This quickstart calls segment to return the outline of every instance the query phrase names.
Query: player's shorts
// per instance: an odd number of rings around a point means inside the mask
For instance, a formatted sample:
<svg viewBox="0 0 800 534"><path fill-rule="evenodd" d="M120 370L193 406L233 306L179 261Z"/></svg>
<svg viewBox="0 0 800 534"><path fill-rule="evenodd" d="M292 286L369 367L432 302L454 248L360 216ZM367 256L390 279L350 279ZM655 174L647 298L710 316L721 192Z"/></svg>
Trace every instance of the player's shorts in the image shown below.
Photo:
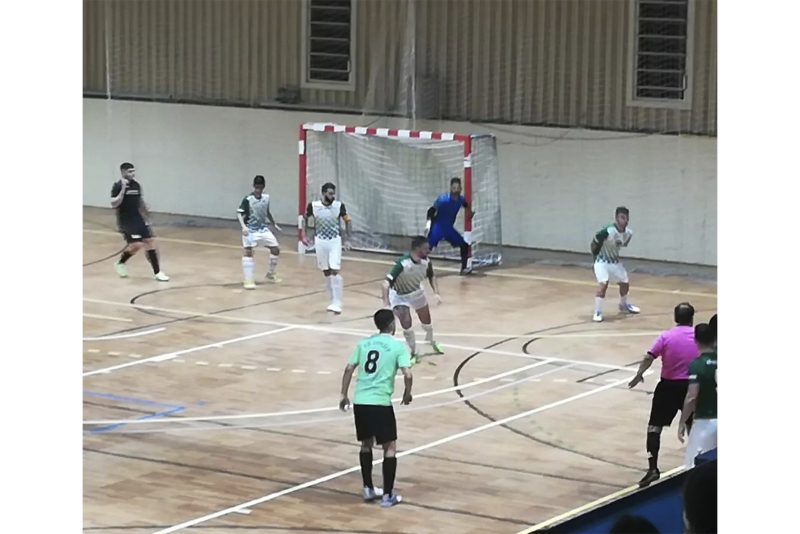
<svg viewBox="0 0 800 534"><path fill-rule="evenodd" d="M399 294L391 287L389 293L390 304L392 308L399 306L406 306L412 309L417 310L423 308L428 305L428 303L424 289L421 288L411 293L403 295Z"/></svg>
<svg viewBox="0 0 800 534"><path fill-rule="evenodd" d="M664 427L669 427L674 419L678 412L682 410L688 389L688 380L671 380L662 378L656 386L653 396L649 421L649 426Z"/></svg>
<svg viewBox="0 0 800 534"><path fill-rule="evenodd" d="M435 248L439 242L443 240L449 243L453 246L457 248L467 244L463 236L452 226L434 223L432 226L428 236L428 240L431 248Z"/></svg>
<svg viewBox="0 0 800 534"><path fill-rule="evenodd" d="M122 234L126 242L129 243L141 242L146 239L152 239L153 234L150 228L143 219L139 221L134 221L120 225L119 230Z"/></svg>
<svg viewBox="0 0 800 534"><path fill-rule="evenodd" d="M689 469L694 466L695 460L697 456L710 450L717 448L717 419L696 419L693 424L688 437L685 455L685 468Z"/></svg>
<svg viewBox="0 0 800 534"><path fill-rule="evenodd" d="M315 238L315 252L319 270L340 270L341 266L342 248L342 241L340 236L332 239L325 239Z"/></svg>
<svg viewBox="0 0 800 534"><path fill-rule="evenodd" d="M607 263L600 261L596 261L594 264L594 270L598 283L607 283L611 282L622 283L628 283L628 275L626 270L622 263Z"/></svg>
<svg viewBox="0 0 800 534"><path fill-rule="evenodd" d="M395 414L392 405L362 405L354 404L353 408L357 440L364 441L374 438L376 443L380 445L386 444L397 440L397 428Z"/></svg>
<svg viewBox="0 0 800 534"><path fill-rule="evenodd" d="M264 229L257 231L250 231L247 236L242 235L242 244L244 248L254 248L260 245L270 248L275 248L279 246L278 242L273 233L268 229Z"/></svg>

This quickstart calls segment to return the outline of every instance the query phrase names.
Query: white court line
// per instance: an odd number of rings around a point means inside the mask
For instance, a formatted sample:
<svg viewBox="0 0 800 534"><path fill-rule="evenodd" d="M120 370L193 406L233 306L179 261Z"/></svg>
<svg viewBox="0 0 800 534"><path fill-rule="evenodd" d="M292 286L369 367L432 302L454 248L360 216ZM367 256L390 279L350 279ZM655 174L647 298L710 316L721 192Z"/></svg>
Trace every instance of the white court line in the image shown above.
<svg viewBox="0 0 800 534"><path fill-rule="evenodd" d="M598 387L577 395L502 419L497 420L469 430L456 434L398 453L397 458L408 456L414 454L505 424L591 396L627 382L628 378L607 385ZM250 509L255 506L304 489L322 484L360 470L359 465L282 490L217 512L158 531L153 534L167 534L195 526L244 509ZM374 460L373 465L380 465L384 459Z"/></svg>
<svg viewBox="0 0 800 534"><path fill-rule="evenodd" d="M163 327L149 330L130 333L126 334L112 335L100 337L93 337L83 338L83 342L92 341L104 341L113 340L124 339L142 336L161 332L167 329Z"/></svg>
<svg viewBox="0 0 800 534"><path fill-rule="evenodd" d="M133 320L129 318L122 318L95 314L83 313L84 317L107 320L111 321L124 322L133 322Z"/></svg>
<svg viewBox="0 0 800 534"><path fill-rule="evenodd" d="M291 325L286 327L241 337L190 348L142 359L137 360L118 365L82 373L84 377L107 373L124 368L149 362L160 362L172 359L182 355L231 344L267 336L294 329Z"/></svg>
<svg viewBox="0 0 800 534"><path fill-rule="evenodd" d="M318 413L339 410L338 405L320 408L275 412L215 416L158 418L137 420L83 421L83 425L110 425L123 423L140 424L152 423L157 424L228 420L239 419L262 418ZM414 400L443 394L458 390L463 390L542 366L553 362L546 360L497 374L481 380L476 380L460 385L414 395ZM396 398L391 401L397 404L402 398Z"/></svg>
<svg viewBox="0 0 800 534"><path fill-rule="evenodd" d="M188 311L126 303L115 302L95 299L84 298L84 301L118 307L136 308L147 310L186 315L196 317L213 318L253 324L260 324L344 335L361 337L375 332L355 331L351 330L321 327L314 325L309 325L262 320L250 319L224 315L197 313ZM482 353L503 355L531 359L541 359L545 357L515 352L492 349L446 344L441 343L442 347ZM553 361L585 365L607 369L628 370L630 369L623 365L598 363L597 362L551 357L546 357ZM539 336L525 336L529 337L541 337Z"/></svg>

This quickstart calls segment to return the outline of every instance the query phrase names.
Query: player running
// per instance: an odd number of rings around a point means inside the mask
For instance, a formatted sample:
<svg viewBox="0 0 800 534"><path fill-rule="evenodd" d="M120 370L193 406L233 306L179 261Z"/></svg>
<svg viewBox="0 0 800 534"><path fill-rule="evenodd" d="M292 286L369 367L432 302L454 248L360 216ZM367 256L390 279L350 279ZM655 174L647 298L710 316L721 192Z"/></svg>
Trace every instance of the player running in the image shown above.
<svg viewBox="0 0 800 534"><path fill-rule="evenodd" d="M603 303L610 281L616 281L619 285L620 300L619 307L621 311L633 314L639 314L641 310L628 302L628 295L630 287L627 272L619 257L619 252L622 247L627 247L632 237L632 231L628 228L629 210L625 207L618 207L615 212L615 222L599 231L595 236L591 245L594 264L594 270L599 287L596 294L593 321L599 322L603 321L602 312Z"/></svg>
<svg viewBox="0 0 800 534"><path fill-rule="evenodd" d="M365 502L372 502L382 497L381 507L391 507L401 502L403 497L393 492L397 465L396 452L397 426L391 399L394 392L395 380L399 368L404 378L403 406L412 403L412 380L410 356L405 346L393 338L395 331L394 316L390 310L380 309L374 315L374 323L380 333L361 340L356 347L343 373L340 406L341 411L347 411L350 406L348 391L354 370L358 369L353 404L357 440L361 442L359 457L363 484L362 495ZM372 478L373 456L372 450L374 443L382 446L384 452L383 471L384 489L374 487Z"/></svg>
<svg viewBox="0 0 800 534"><path fill-rule="evenodd" d="M427 221L425 234L428 238L431 248L435 248L442 239L461 250L461 275L468 275L472 273L472 267L468 266L469 246L463 236L456 230L454 226L459 210L463 207L467 210L467 217L474 218L474 213L462 193L461 179L456 177L450 180L450 193L444 193L437 198L427 213Z"/></svg>
<svg viewBox="0 0 800 534"><path fill-rule="evenodd" d="M268 227L268 221L279 232L281 227L275 222L270 210L270 196L264 193L265 185L265 178L261 175L256 175L253 181L253 192L247 195L242 201L237 211L237 218L241 226L243 251L242 264L244 275L244 289L255 289L256 285L253 277L254 268L253 249L261 243L270 250L270 257L269 266L266 276L267 280L274 283L279 281L275 274L280 252L278 241Z"/></svg>
<svg viewBox="0 0 800 534"><path fill-rule="evenodd" d="M169 281L169 277L161 271L157 252L150 227L147 221L149 217L149 211L142 195L142 189L139 183L135 178L135 169L133 164L127 162L120 165L121 179L112 185L111 198L111 205L116 211L118 227L127 244L115 266L117 274L123 278L128 276L125 263L142 248L146 248L146 256L152 267L155 280L164 282Z"/></svg>
<svg viewBox="0 0 800 534"><path fill-rule="evenodd" d="M688 419L693 413L694 421L689 432L688 442L686 447L685 464L686 469L694 467L696 457L701 454L717 447L717 366L716 333L713 327L708 324L698 324L695 329L694 338L701 355L689 365L689 387L686 396L678 429L678 438L683 443L687 428Z"/></svg>
<svg viewBox="0 0 800 534"><path fill-rule="evenodd" d="M430 246L427 239L423 236L416 236L411 243L411 252L404 255L396 262L383 283L383 297L384 305L393 309L403 328L403 333L411 352L411 362L416 364L418 357L415 332L412 328L412 320L410 309L414 309L426 333L425 341L430 343L435 353L444 354L439 345L434 339L431 314L422 282L427 278L433 290L438 304L441 301L432 263L428 256L430 252Z"/></svg>

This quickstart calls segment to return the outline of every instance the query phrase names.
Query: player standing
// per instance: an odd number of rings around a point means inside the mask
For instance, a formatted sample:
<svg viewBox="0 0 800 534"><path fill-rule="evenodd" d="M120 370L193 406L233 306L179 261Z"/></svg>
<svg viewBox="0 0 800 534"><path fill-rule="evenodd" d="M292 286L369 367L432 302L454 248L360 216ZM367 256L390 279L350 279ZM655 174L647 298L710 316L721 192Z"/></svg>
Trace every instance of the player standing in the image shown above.
<svg viewBox="0 0 800 534"><path fill-rule="evenodd" d="M394 483L397 465L396 454L397 426L391 399L398 369L403 373L405 387L401 404L408 405L412 400L412 380L410 356L404 345L393 337L395 330L394 316L390 310L380 309L374 315L374 323L380 333L361 340L356 347L343 373L340 406L341 411L349 409L348 389L354 372L358 368L353 407L357 439L362 443L359 456L363 485L362 496L368 503L382 497L381 507L391 507L402 501L401 496L394 493ZM382 446L384 452L383 471L384 490L374 487L372 479L373 456L372 451L374 443Z"/></svg>
<svg viewBox="0 0 800 534"><path fill-rule="evenodd" d="M619 310L636 315L641 310L628 302L629 285L628 274L619 257L620 248L627 247L632 237L632 231L628 228L629 210L624 207L618 207L615 212L615 223L605 227L596 234L591 245L594 263L594 270L599 287L596 294L593 321L599 322L603 321L602 312L603 303L610 281L616 281L619 285L620 299Z"/></svg>
<svg viewBox="0 0 800 534"><path fill-rule="evenodd" d="M135 179L135 168L131 163L125 162L120 165L121 179L112 185L111 198L111 205L116 211L118 228L124 237L127 245L115 266L116 271L120 277L128 277L125 263L143 247L146 249L146 256L152 267L155 279L164 282L169 281L169 277L160 270L159 260L152 233L148 223L149 211L143 198L141 185Z"/></svg>
<svg viewBox="0 0 800 534"><path fill-rule="evenodd" d="M327 183L322 186L322 199L307 204L303 236L303 243L307 246L312 245L308 235L309 228L314 227L314 242L318 268L324 272L330 303L326 310L339 315L342 311L343 278L339 273L341 265L342 245L340 219L345 221L347 238L344 244L345 249L350 250L350 239L352 235L352 225L344 204L336 199L336 186L331 183Z"/></svg>
<svg viewBox="0 0 800 534"><path fill-rule="evenodd" d="M253 248L262 242L270 251L269 267L266 276L267 280L273 282L280 282L275 273L280 253L278 241L268 227L267 222L271 223L277 231L281 231L270 212L269 195L264 193L265 185L265 178L261 175L256 175L253 181L253 192L247 195L242 201L237 211L237 218L241 226L243 250L242 265L244 276L244 289L255 289L256 285L253 276L254 269Z"/></svg>
<svg viewBox="0 0 800 534"><path fill-rule="evenodd" d="M699 324L695 329L695 341L700 352L700 356L689 365L689 385L678 429L678 437L682 444L687 430L689 416L694 414L694 421L691 425L685 456L685 465L687 469L693 467L697 456L717 447L717 351L715 347L716 342L714 329L708 324Z"/></svg>
<svg viewBox="0 0 800 534"><path fill-rule="evenodd" d="M456 230L454 226L459 210L463 207L467 210L467 217L473 218L474 214L465 198L461 193L462 189L461 178L454 177L450 181L450 193L444 193L437 198L427 213L426 232L431 248L435 248L442 239L460 249L461 259L461 275L468 275L472 273L472 269L468 266L469 246L462 235Z"/></svg>
<svg viewBox="0 0 800 534"><path fill-rule="evenodd" d="M433 349L437 354L444 354L439 345L434 339L431 314L422 282L427 278L439 304L441 300L431 260L428 257L430 246L427 239L423 236L418 236L412 239L410 252L398 259L383 283L383 297L384 305L393 309L403 329L403 333L411 352L412 363L416 363L417 357L415 332L412 327L411 307L415 310L426 333L426 342L430 342Z"/></svg>
<svg viewBox="0 0 800 534"><path fill-rule="evenodd" d="M693 322L695 310L687 301L674 307L674 319L676 326L661 333L643 359L636 375L628 384L631 389L644 380L644 374L658 356L662 358L661 379L654 390L646 437L646 448L649 466L647 472L638 484L644 488L660 478L658 459L661 441L661 434L664 427L669 427L679 410L683 410L684 402L689 385L688 381L689 365L699 354L694 337Z"/></svg>

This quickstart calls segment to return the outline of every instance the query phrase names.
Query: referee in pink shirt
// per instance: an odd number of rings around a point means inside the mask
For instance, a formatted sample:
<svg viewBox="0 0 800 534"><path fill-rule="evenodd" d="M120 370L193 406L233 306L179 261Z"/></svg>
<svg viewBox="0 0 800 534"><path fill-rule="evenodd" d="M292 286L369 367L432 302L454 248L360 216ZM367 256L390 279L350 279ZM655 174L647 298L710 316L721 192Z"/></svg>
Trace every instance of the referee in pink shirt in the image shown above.
<svg viewBox="0 0 800 534"><path fill-rule="evenodd" d="M693 322L695 311L691 304L685 302L677 305L674 310L674 319L676 326L660 334L640 364L637 374L628 385L630 389L643 381L643 375L659 356L662 360L661 378L654 391L646 439L649 467L646 474L639 483L639 487L646 487L661 477L658 467L658 457L663 426L669 427L677 414L682 409L688 389L688 369L691 362L700 355L694 340ZM691 420L687 424L691 428Z"/></svg>

